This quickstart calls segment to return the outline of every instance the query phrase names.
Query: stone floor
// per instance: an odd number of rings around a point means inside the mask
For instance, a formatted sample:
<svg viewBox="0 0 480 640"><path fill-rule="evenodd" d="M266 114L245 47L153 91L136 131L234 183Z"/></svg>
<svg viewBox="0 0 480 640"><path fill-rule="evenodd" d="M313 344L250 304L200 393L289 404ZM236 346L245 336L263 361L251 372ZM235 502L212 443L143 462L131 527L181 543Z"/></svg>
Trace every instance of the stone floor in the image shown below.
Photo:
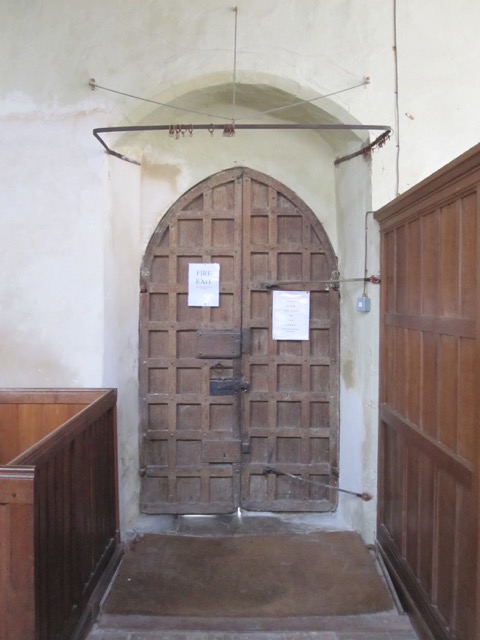
<svg viewBox="0 0 480 640"><path fill-rule="evenodd" d="M371 627L360 619L349 626L347 630L340 630L338 625L323 625L314 631L301 631L282 629L277 626L275 631L248 630L244 631L212 630L186 630L162 628L160 624L155 629L155 621L143 630L136 625L125 624L120 628L117 624L111 625L101 615L91 630L86 640L418 640L407 615L399 609L383 617L380 623L375 622ZM128 533L132 539L145 533L157 533L177 535L192 535L211 536L269 534L273 535L287 532L303 533L319 529L319 519L308 515L300 516L272 516L237 513L232 516L198 517L171 516L163 517L144 517L139 520L134 530ZM327 516L322 522L321 530L334 530L338 526L330 523Z"/></svg>

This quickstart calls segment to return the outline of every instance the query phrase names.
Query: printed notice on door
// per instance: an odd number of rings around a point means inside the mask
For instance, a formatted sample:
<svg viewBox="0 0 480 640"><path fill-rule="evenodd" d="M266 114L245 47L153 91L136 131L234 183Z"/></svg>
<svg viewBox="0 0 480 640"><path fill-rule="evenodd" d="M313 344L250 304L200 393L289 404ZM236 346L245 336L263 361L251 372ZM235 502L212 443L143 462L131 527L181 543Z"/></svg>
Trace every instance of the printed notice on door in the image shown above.
<svg viewBox="0 0 480 640"><path fill-rule="evenodd" d="M220 265L217 263L189 263L188 282L188 306L215 307L219 307L219 285Z"/></svg>
<svg viewBox="0 0 480 640"><path fill-rule="evenodd" d="M274 340L309 340L310 293L307 291L273 291L272 308L272 336Z"/></svg>

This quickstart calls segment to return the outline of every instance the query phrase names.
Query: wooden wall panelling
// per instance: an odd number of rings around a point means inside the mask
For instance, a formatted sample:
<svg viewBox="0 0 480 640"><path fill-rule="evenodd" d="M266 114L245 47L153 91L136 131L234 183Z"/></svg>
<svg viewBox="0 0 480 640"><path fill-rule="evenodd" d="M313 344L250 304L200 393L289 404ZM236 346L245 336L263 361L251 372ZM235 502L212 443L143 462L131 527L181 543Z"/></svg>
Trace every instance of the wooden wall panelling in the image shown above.
<svg viewBox="0 0 480 640"><path fill-rule="evenodd" d="M40 436L66 416L65 422L35 443L27 442L29 446L8 464L0 468L0 640L35 640L47 638L62 640L73 637L80 637L91 621L92 608L99 605L92 596L100 597L99 587L105 571L111 577L121 555L118 530L115 390L48 391L25 391L25 411L21 412L26 420L32 420L34 428L24 431L32 436L36 433ZM0 405L21 406L21 391L0 390ZM59 403L59 411L52 408L55 398ZM42 413L42 405L48 410Z"/></svg>
<svg viewBox="0 0 480 640"><path fill-rule="evenodd" d="M380 224L382 262L378 537L379 547L400 589L410 606L422 637L438 640L469 640L480 636L479 616L478 559L480 551L478 526L479 488L478 434L479 398L477 388L480 339L478 335L480 263L479 214L480 150L478 146L379 211L375 216Z"/></svg>
<svg viewBox="0 0 480 640"><path fill-rule="evenodd" d="M15 457L19 453L18 430L18 408L16 404L0 404L0 464L6 464Z"/></svg>
<svg viewBox="0 0 480 640"><path fill-rule="evenodd" d="M12 468L0 467L0 605L2 613L0 617L0 640L35 640L35 596L34 573L34 468Z"/></svg>

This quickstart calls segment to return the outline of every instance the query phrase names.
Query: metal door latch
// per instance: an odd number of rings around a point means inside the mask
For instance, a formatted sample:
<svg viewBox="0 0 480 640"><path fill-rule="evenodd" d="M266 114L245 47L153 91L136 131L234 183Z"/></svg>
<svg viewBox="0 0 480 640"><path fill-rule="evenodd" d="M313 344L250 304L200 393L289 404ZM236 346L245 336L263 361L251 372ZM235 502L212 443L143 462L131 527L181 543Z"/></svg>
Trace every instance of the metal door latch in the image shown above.
<svg viewBox="0 0 480 640"><path fill-rule="evenodd" d="M214 379L210 380L210 395L216 396L221 395L233 395L239 392L248 392L250 389L250 384L247 382L243 382L237 378L225 378L221 379Z"/></svg>

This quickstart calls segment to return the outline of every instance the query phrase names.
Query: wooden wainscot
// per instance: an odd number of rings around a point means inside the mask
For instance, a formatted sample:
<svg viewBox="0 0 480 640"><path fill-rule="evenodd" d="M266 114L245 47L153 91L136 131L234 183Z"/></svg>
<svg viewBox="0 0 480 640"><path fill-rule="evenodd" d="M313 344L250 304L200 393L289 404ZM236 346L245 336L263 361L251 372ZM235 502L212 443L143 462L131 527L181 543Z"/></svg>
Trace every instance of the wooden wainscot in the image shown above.
<svg viewBox="0 0 480 640"><path fill-rule="evenodd" d="M94 619L99 600L120 558L121 550L119 542L116 437L116 391L111 389L92 390L54 389L0 390L0 640L69 640L82 638Z"/></svg>
<svg viewBox="0 0 480 640"><path fill-rule="evenodd" d="M379 490L378 539L380 551L416 625L421 638L440 640L472 640L480 637L479 428L480 397L478 390L480 354L480 149L478 145L377 212L375 216L380 225L382 273L379 451Z"/></svg>

